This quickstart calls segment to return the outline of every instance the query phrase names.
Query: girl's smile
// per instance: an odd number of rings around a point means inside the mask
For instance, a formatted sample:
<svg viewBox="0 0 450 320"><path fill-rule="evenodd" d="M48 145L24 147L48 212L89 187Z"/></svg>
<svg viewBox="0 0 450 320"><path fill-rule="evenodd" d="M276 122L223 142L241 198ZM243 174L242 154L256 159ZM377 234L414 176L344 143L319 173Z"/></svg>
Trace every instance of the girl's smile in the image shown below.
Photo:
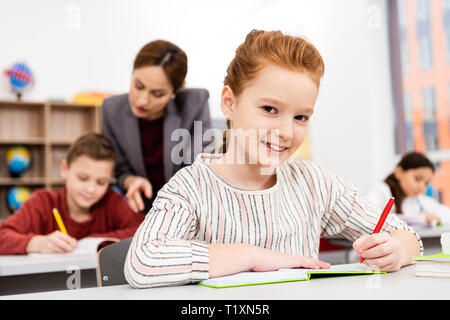
<svg viewBox="0 0 450 320"><path fill-rule="evenodd" d="M261 143L266 146L270 154L271 153L277 154L279 155L288 150L288 147L270 143L263 140L261 140Z"/></svg>

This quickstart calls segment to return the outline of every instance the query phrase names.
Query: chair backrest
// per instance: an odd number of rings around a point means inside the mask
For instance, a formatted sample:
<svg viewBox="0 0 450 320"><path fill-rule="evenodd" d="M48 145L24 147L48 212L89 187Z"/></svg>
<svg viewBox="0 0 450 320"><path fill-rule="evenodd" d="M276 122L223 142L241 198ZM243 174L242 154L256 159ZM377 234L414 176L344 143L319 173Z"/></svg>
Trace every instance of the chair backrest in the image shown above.
<svg viewBox="0 0 450 320"><path fill-rule="evenodd" d="M106 286L126 284L127 282L124 275L124 266L127 253L129 247L131 243L132 237L131 237L107 246L103 248L98 252L97 257L98 260L97 265L97 283L99 287Z"/></svg>

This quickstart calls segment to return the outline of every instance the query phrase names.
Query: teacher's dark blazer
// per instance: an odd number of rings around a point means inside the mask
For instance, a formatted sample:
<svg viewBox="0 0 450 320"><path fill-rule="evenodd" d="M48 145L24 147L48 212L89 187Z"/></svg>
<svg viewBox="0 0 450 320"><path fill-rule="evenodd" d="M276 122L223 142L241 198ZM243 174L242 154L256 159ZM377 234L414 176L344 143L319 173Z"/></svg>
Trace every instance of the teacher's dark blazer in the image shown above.
<svg viewBox="0 0 450 320"><path fill-rule="evenodd" d="M204 131L211 128L211 121L208 102L209 94L206 89L182 89L166 106L163 125L163 151L164 171L166 182L181 168L194 162L196 156L208 145L209 141L204 141L198 135L194 143L194 121L201 121L202 136ZM103 132L111 141L116 152L116 158L115 177L120 188L124 189L123 181L127 176L132 175L147 177L142 151L137 117L132 113L129 103L128 94L122 94L105 99L102 106L102 126ZM180 164L179 157L176 157L176 161L172 161L172 154L173 148L175 153L182 155L183 160ZM181 135L174 134L174 142L171 138L175 129L181 129ZM197 124L197 132L199 128L199 124Z"/></svg>

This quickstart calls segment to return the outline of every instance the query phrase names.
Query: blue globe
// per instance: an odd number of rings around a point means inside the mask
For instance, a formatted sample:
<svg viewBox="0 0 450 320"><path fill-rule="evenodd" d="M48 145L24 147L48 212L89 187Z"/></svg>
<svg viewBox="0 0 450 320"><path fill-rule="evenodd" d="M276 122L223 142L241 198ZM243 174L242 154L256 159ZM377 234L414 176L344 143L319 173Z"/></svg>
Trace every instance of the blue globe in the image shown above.
<svg viewBox="0 0 450 320"><path fill-rule="evenodd" d="M9 147L6 151L6 164L10 173L14 176L18 176L22 174L25 170L29 168L31 161L31 153L29 149L23 146L15 146Z"/></svg>
<svg viewBox="0 0 450 320"><path fill-rule="evenodd" d="M8 208L11 212L12 213L19 209L22 204L30 197L31 193L30 189L26 187L22 186L15 186L8 190L6 198L7 206Z"/></svg>
<svg viewBox="0 0 450 320"><path fill-rule="evenodd" d="M29 87L33 80L33 75L29 67L23 63L15 63L11 68L5 71L6 74L9 78L9 80L12 90L17 93L21 93L28 87Z"/></svg>

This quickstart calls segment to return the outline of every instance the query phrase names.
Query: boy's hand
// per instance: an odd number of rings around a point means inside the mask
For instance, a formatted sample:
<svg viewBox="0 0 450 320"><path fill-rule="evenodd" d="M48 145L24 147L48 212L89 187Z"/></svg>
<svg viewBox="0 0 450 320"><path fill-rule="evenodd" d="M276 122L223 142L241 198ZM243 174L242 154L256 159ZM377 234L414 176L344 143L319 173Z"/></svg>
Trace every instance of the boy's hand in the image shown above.
<svg viewBox="0 0 450 320"><path fill-rule="evenodd" d="M140 193L144 193L146 197L150 199L152 196L152 186L148 179L138 176L131 176L126 179L125 185L127 189L126 196L128 199L128 203L130 207L133 211L138 212L144 210L145 206Z"/></svg>
<svg viewBox="0 0 450 320"><path fill-rule="evenodd" d="M27 253L65 253L73 251L77 247L77 243L78 243L76 239L59 231L55 231L47 235L37 235L31 238L26 248Z"/></svg>
<svg viewBox="0 0 450 320"><path fill-rule="evenodd" d="M365 259L363 263L370 266L374 265L383 271L398 271L401 267L400 247L395 239L388 234L382 233L375 233L377 234L364 235L359 238L353 243L353 247L360 257Z"/></svg>

